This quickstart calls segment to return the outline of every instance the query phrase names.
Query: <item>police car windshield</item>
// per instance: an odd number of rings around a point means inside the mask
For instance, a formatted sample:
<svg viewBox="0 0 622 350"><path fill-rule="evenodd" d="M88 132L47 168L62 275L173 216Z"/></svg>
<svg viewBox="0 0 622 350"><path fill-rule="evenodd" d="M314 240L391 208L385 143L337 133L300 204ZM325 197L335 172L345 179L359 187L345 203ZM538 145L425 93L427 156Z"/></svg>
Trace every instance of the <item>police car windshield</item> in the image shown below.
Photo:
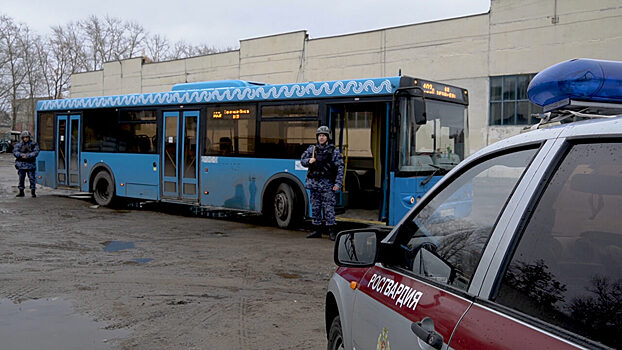
<svg viewBox="0 0 622 350"><path fill-rule="evenodd" d="M467 110L466 106L444 102L428 100L426 102L427 124L416 126L415 121L407 118L408 113L401 113L399 144L400 155L399 170L406 172L422 172L426 173L442 171L446 172L455 166L464 159L465 151L465 137L467 118Z"/></svg>

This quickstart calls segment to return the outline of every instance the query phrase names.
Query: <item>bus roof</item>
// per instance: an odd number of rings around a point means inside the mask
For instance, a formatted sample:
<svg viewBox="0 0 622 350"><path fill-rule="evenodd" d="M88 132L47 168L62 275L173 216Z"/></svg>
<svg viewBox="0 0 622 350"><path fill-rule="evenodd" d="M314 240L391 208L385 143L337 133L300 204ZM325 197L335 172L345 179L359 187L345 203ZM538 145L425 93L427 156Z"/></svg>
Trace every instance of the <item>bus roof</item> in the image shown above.
<svg viewBox="0 0 622 350"><path fill-rule="evenodd" d="M289 84L276 84L256 85L256 83L242 84L232 84L235 86L221 87L212 87L207 83L193 83L176 86L173 91L166 92L75 98L38 101L37 106L37 111L84 109L144 106L197 104L202 103L235 102L269 100L280 100L331 97L345 97L383 95L392 95L400 85L400 81L403 77L394 77L299 83Z"/></svg>
<svg viewBox="0 0 622 350"><path fill-rule="evenodd" d="M542 106L545 112L573 105L575 101L606 103L622 103L622 62L590 59L574 59L559 63L545 69L536 75L529 85L527 93L530 100L534 103Z"/></svg>

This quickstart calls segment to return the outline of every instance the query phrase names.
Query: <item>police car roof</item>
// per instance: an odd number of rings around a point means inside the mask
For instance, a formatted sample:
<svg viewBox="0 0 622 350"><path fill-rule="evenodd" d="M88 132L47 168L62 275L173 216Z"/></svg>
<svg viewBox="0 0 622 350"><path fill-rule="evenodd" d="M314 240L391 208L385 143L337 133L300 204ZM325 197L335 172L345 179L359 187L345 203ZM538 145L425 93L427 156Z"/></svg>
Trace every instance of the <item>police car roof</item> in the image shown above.
<svg viewBox="0 0 622 350"><path fill-rule="evenodd" d="M588 120L570 123L543 129L538 129L504 139L481 149L464 160L474 159L486 154L492 153L509 148L522 146L537 143L541 143L547 140L559 138L574 137L622 137L622 116L613 118Z"/></svg>

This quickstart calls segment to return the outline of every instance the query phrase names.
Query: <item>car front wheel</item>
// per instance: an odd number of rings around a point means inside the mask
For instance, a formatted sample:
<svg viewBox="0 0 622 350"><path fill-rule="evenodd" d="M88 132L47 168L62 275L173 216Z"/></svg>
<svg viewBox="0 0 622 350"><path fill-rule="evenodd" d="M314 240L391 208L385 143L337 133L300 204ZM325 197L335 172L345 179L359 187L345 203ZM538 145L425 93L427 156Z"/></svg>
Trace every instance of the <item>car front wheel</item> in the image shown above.
<svg viewBox="0 0 622 350"><path fill-rule="evenodd" d="M343 350L344 348L343 339L343 335L340 320L340 318L337 314L333 320L330 327L329 332L328 343L327 350Z"/></svg>

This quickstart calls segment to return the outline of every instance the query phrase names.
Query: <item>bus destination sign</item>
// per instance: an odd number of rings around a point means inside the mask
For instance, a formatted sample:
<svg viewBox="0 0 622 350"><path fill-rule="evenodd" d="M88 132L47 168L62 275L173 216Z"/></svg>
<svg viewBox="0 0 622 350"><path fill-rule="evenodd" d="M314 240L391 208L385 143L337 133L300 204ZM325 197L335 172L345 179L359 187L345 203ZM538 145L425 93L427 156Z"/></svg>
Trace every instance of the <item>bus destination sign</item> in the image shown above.
<svg viewBox="0 0 622 350"><path fill-rule="evenodd" d="M425 94L434 96L437 98L445 100L458 102L462 103L466 103L467 101L466 95L468 91L455 87L434 82L417 79L414 81L414 85L422 88Z"/></svg>
<svg viewBox="0 0 622 350"><path fill-rule="evenodd" d="M237 109L227 109L225 108L223 109L216 110L212 112L212 119L233 119L235 120L240 119L247 119L250 117L251 113L250 109L239 108Z"/></svg>

